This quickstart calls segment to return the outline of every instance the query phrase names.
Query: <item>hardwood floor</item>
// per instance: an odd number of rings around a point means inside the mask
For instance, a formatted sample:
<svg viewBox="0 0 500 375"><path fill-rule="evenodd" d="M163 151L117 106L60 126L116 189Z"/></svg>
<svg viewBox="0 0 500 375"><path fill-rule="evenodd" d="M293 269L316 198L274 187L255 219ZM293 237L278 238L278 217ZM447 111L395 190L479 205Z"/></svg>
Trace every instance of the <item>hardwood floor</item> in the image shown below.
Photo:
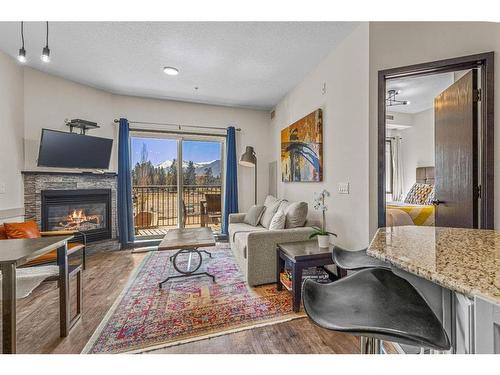
<svg viewBox="0 0 500 375"><path fill-rule="evenodd" d="M359 340L353 336L327 331L314 325L306 317L287 322L253 329L186 344L149 352L153 354L165 353L186 354L301 354L344 354L359 353Z"/></svg>
<svg viewBox="0 0 500 375"><path fill-rule="evenodd" d="M73 329L68 337L63 339L59 338L58 295L56 282L44 282L28 297L18 301L18 353L80 353L83 348L121 291L134 268L138 266L145 254L137 253L133 254L129 251L92 254L88 258L87 269L84 273L84 297L82 319ZM359 353L358 339L352 336L323 330L305 318L279 324L262 327L154 351L150 353L329 353ZM74 293L74 284L70 283Z"/></svg>

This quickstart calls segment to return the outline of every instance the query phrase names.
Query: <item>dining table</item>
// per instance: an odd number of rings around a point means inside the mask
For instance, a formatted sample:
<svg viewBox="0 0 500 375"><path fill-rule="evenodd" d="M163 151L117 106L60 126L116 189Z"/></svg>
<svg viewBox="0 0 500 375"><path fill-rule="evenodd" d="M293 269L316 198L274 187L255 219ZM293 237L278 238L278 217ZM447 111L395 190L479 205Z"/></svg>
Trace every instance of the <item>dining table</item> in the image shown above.
<svg viewBox="0 0 500 375"><path fill-rule="evenodd" d="M17 329L16 322L16 272L17 268L42 255L57 249L57 263L59 271L59 287L60 337L67 337L70 328L69 283L68 260L67 249L68 241L72 239L73 235L63 235L28 239L8 239L0 241L0 268L2 276L2 353L7 354L11 354L16 353L16 333Z"/></svg>

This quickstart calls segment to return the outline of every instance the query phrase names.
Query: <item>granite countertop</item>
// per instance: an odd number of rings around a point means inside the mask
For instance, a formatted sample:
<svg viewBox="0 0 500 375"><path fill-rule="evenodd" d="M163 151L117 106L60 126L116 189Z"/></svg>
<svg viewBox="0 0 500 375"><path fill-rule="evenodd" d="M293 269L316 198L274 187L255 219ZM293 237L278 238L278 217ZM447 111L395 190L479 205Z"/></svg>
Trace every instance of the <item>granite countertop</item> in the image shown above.
<svg viewBox="0 0 500 375"><path fill-rule="evenodd" d="M398 227L379 228L367 251L368 255L390 263L396 267L436 283L444 287L464 294L470 297L479 296L496 303L500 303L500 231L471 229L415 226L402 226Z"/></svg>

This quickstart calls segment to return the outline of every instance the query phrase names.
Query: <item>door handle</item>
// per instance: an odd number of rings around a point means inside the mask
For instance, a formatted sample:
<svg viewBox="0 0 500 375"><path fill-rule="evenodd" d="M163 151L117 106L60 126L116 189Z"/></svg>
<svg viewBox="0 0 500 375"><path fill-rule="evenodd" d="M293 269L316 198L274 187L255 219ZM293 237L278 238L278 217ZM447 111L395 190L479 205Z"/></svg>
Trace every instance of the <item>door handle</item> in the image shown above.
<svg viewBox="0 0 500 375"><path fill-rule="evenodd" d="M432 200L431 203L435 206L436 206L438 205L446 202L439 200Z"/></svg>

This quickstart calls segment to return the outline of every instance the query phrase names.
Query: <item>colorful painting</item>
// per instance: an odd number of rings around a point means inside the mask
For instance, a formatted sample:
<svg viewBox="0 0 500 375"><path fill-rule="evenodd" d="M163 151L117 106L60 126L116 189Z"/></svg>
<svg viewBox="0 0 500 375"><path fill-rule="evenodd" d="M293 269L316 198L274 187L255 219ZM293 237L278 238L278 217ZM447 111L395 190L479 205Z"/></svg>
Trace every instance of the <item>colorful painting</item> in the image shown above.
<svg viewBox="0 0 500 375"><path fill-rule="evenodd" d="M281 132L281 170L283 182L318 182L322 181L322 161L323 155L322 120L322 110L318 109L284 129Z"/></svg>

